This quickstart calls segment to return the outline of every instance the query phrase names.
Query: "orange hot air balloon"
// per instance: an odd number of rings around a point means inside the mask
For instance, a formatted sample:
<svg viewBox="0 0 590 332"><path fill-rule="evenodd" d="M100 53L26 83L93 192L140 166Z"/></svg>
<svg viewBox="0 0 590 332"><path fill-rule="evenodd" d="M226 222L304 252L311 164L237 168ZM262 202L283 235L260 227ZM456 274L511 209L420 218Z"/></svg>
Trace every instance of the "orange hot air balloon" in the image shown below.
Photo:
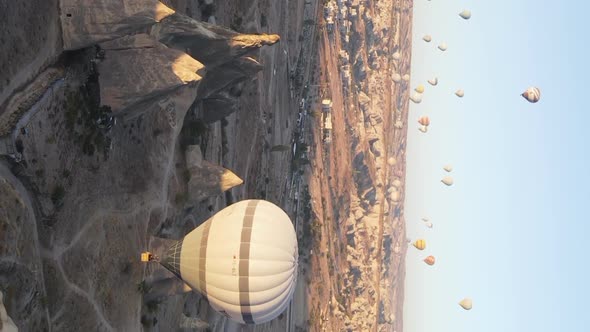
<svg viewBox="0 0 590 332"><path fill-rule="evenodd" d="M425 127L429 126L430 122L430 120L428 116L422 116L418 121L418 123Z"/></svg>
<svg viewBox="0 0 590 332"><path fill-rule="evenodd" d="M435 264L435 257L433 256L430 256L426 257L423 261L427 264L431 266Z"/></svg>

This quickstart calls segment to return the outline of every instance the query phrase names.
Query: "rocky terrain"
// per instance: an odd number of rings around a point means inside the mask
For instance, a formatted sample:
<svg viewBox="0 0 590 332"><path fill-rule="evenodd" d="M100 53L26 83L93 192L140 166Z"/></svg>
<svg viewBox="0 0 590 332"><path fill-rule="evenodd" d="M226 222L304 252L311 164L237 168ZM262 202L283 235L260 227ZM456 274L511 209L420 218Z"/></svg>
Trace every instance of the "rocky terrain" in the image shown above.
<svg viewBox="0 0 590 332"><path fill-rule="evenodd" d="M402 331L404 260L406 247L403 205L408 83L393 84L391 73L409 73L412 1L328 1L142 0L86 0L34 1L47 7L42 15L24 5L2 5L2 15L11 14L9 31L0 36L23 54L0 53L0 264L0 286L8 314L22 331L135 330L317 331ZM276 203L292 216L299 238L301 273L292 305L274 321L257 326L240 327L212 310L200 295L192 292L153 301L146 283L155 270L139 262L139 253L149 248L155 236L178 239L229 203L248 198L263 198ZM323 97L332 99L333 140L325 142L320 104ZM22 34L32 45L19 45ZM35 22L22 28L16 22ZM37 19L48 27L40 31Z"/></svg>
<svg viewBox="0 0 590 332"><path fill-rule="evenodd" d="M309 189L312 201L314 229L320 234L316 245L318 254L312 256L311 300L310 307L312 325L319 330L376 331L403 331L402 320L405 254L407 247L403 214L405 159L405 144L409 92L408 81L396 85L391 78L393 73L410 74L412 1L338 1L326 1L322 14L324 21L319 67L321 74L319 86L322 98L330 98L333 104L331 113L333 130L331 143L322 139L322 123L318 118L314 122L314 152Z"/></svg>

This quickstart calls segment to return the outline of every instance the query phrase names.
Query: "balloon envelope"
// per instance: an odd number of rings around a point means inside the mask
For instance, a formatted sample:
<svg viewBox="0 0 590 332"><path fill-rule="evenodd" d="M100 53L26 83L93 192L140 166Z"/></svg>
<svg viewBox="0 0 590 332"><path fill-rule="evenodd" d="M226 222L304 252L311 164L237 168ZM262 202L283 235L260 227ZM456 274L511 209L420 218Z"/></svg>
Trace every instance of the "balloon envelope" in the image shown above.
<svg viewBox="0 0 590 332"><path fill-rule="evenodd" d="M447 172L451 172L453 168L452 165L448 164L450 165L446 165L442 168Z"/></svg>
<svg viewBox="0 0 590 332"><path fill-rule="evenodd" d="M448 186L451 186L454 182L452 177L450 176L446 176L440 181L443 183Z"/></svg>
<svg viewBox="0 0 590 332"><path fill-rule="evenodd" d="M426 246L426 241L423 239L418 239L413 243L414 247L418 249L419 250L424 250Z"/></svg>
<svg viewBox="0 0 590 332"><path fill-rule="evenodd" d="M427 257L423 260L426 264L431 266L435 264L435 257L433 256L429 256Z"/></svg>
<svg viewBox="0 0 590 332"><path fill-rule="evenodd" d="M459 304L463 309L467 310L471 310L472 308L472 300L469 298L465 298L459 302Z"/></svg>
<svg viewBox="0 0 590 332"><path fill-rule="evenodd" d="M422 116L418 121L418 123L424 126L429 126L430 122L429 117L427 116Z"/></svg>
<svg viewBox="0 0 590 332"><path fill-rule="evenodd" d="M438 78L435 77L435 78L428 80L428 83L432 85L432 86L436 86L438 83Z"/></svg>
<svg viewBox="0 0 590 332"><path fill-rule="evenodd" d="M471 15L471 12L468 10L463 10L460 14L459 12L459 16L466 20L470 19Z"/></svg>
<svg viewBox="0 0 590 332"><path fill-rule="evenodd" d="M455 92L455 93L458 97L462 98L464 95L464 91L460 89Z"/></svg>
<svg viewBox="0 0 590 332"><path fill-rule="evenodd" d="M529 87L526 91L521 94L521 96L531 103L535 103L539 101L540 99L540 89L536 87Z"/></svg>
<svg viewBox="0 0 590 332"><path fill-rule="evenodd" d="M295 289L298 267L298 247L296 235L290 218L282 209L270 202L262 200L244 200L229 206L219 212L186 236L169 247L159 262L194 290L203 294L214 309L239 323L256 324L272 320L285 310L289 303Z"/></svg>
<svg viewBox="0 0 590 332"><path fill-rule="evenodd" d="M448 50L447 49L447 45L446 43L442 43L438 46L439 50L444 51Z"/></svg>
<svg viewBox="0 0 590 332"><path fill-rule="evenodd" d="M424 41L426 42L430 42L432 39L433 38L429 35L425 35L423 38Z"/></svg>

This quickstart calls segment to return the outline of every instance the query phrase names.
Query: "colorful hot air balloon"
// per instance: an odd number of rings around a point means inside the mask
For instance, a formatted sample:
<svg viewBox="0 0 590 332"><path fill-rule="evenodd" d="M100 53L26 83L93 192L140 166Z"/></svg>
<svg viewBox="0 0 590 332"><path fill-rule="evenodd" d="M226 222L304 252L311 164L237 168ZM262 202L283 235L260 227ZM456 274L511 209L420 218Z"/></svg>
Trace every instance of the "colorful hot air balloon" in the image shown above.
<svg viewBox="0 0 590 332"><path fill-rule="evenodd" d="M423 126L427 126L425 127L429 126L430 122L429 117L427 116L422 116L418 121L418 123L422 125Z"/></svg>
<svg viewBox="0 0 590 332"><path fill-rule="evenodd" d="M459 16L466 20L470 19L471 15L471 12L468 10L463 10L460 14L459 12Z"/></svg>
<svg viewBox="0 0 590 332"><path fill-rule="evenodd" d="M540 93L541 95L539 88L535 87L529 87L526 91L521 94L521 96L531 103L535 103L539 101L540 97Z"/></svg>
<svg viewBox="0 0 590 332"><path fill-rule="evenodd" d="M435 257L433 256L429 256L427 257L423 260L426 264L431 266L435 264Z"/></svg>
<svg viewBox="0 0 590 332"><path fill-rule="evenodd" d="M147 253L142 254L142 261L156 261L177 276L193 290L202 293L214 309L239 323L256 324L270 321L279 315L289 304L295 288L298 268L298 248L297 239L291 219L281 208L270 202L262 200L244 200L227 207L216 214L181 240L174 242L160 257Z"/></svg>
<svg viewBox="0 0 590 332"><path fill-rule="evenodd" d="M472 308L472 300L469 298L465 298L459 302L459 304L463 309L467 310L471 310Z"/></svg>
<svg viewBox="0 0 590 332"><path fill-rule="evenodd" d="M415 88L415 91L418 93L423 93L425 89L424 85L420 84Z"/></svg>
<svg viewBox="0 0 590 332"><path fill-rule="evenodd" d="M418 239L413 243L414 247L418 249L419 250L424 250L426 246L426 241L423 239Z"/></svg>

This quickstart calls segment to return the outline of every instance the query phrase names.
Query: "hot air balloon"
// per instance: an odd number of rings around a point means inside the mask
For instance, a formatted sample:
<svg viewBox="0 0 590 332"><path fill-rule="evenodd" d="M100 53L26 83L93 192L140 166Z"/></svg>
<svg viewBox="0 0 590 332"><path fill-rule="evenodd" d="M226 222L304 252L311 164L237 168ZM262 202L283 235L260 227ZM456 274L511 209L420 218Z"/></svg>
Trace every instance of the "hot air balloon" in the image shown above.
<svg viewBox="0 0 590 332"><path fill-rule="evenodd" d="M428 222L424 224L429 228L432 228L433 226L434 225L430 222Z"/></svg>
<svg viewBox="0 0 590 332"><path fill-rule="evenodd" d="M410 76L409 74L405 74L402 76L402 80L406 81L406 82L410 80Z"/></svg>
<svg viewBox="0 0 590 332"><path fill-rule="evenodd" d="M427 131L427 127L425 126L421 126L417 129L423 133L426 133Z"/></svg>
<svg viewBox="0 0 590 332"><path fill-rule="evenodd" d="M410 96L410 100L415 103L418 104L422 101L422 94L417 92Z"/></svg>
<svg viewBox="0 0 590 332"><path fill-rule="evenodd" d="M443 42L444 43L441 43L438 47L439 50L443 51L443 52L447 50L447 44Z"/></svg>
<svg viewBox="0 0 590 332"><path fill-rule="evenodd" d="M435 78L428 80L428 83L432 85L432 86L436 86L438 83L438 78L435 77Z"/></svg>
<svg viewBox="0 0 590 332"><path fill-rule="evenodd" d="M424 250L426 246L426 241L423 239L418 239L413 243L414 247L418 249L419 250Z"/></svg>
<svg viewBox="0 0 590 332"><path fill-rule="evenodd" d="M459 304L463 309L467 310L471 310L472 308L472 300L469 298L465 298L459 302Z"/></svg>
<svg viewBox="0 0 590 332"><path fill-rule="evenodd" d="M443 183L448 186L451 186L454 182L452 177L450 176L446 176L440 181Z"/></svg>
<svg viewBox="0 0 590 332"><path fill-rule="evenodd" d="M400 60L401 56L400 52L396 52L392 54L392 58L397 61L398 60Z"/></svg>
<svg viewBox="0 0 590 332"><path fill-rule="evenodd" d="M535 103L539 101L540 97L540 93L541 95L539 88L535 87L529 87L526 91L521 94L521 96L531 103Z"/></svg>
<svg viewBox="0 0 590 332"><path fill-rule="evenodd" d="M459 16L466 20L470 19L471 15L471 12L468 10L463 10L460 14L459 12Z"/></svg>
<svg viewBox="0 0 590 332"><path fill-rule="evenodd" d="M447 172L451 172L453 168L452 165L448 164L450 165L446 165L442 168Z"/></svg>
<svg viewBox="0 0 590 332"><path fill-rule="evenodd" d="M426 264L431 266L435 264L435 257L433 256L429 256L427 257L423 260Z"/></svg>
<svg viewBox="0 0 590 332"><path fill-rule="evenodd" d="M415 88L415 90L416 92L421 94L423 93L425 89L424 85L420 84Z"/></svg>
<svg viewBox="0 0 590 332"><path fill-rule="evenodd" d="M429 117L427 116L422 116L418 121L418 123L422 125L423 126L427 126L425 127L429 126L430 122Z"/></svg>
<svg viewBox="0 0 590 332"><path fill-rule="evenodd" d="M464 91L461 89L460 89L455 92L456 96L460 97L461 99L464 95Z"/></svg>
<svg viewBox="0 0 590 332"><path fill-rule="evenodd" d="M297 238L290 218L281 208L268 201L260 200L244 200L227 207L216 214L181 240L173 242L159 257L148 252L142 254L142 261L154 261L159 263L179 278L193 290L202 293L214 309L236 322L250 324L257 324L272 320L285 310L289 303L295 289L298 267L298 249Z"/></svg>
<svg viewBox="0 0 590 332"><path fill-rule="evenodd" d="M430 35L425 35L422 39L426 42L431 42L432 38Z"/></svg>
<svg viewBox="0 0 590 332"><path fill-rule="evenodd" d="M399 83L402 79L401 75L397 73L395 73L392 75L392 79L395 83Z"/></svg>

